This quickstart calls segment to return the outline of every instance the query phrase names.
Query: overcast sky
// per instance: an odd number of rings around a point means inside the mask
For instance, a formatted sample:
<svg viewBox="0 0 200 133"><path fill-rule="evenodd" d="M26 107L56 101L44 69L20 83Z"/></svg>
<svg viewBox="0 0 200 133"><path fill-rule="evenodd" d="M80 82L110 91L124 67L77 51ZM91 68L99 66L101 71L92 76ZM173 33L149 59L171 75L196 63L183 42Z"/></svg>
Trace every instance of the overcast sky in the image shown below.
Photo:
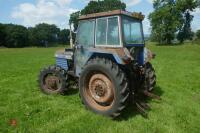
<svg viewBox="0 0 200 133"><path fill-rule="evenodd" d="M28 27L29 26L33 26L36 24L44 22L47 23L51 24L55 24L59 27L63 29L64 28L68 28L68 23L69 15L73 12L82 9L87 4L89 0L0 0L0 23L9 23L20 24ZM132 12L134 11L141 12L147 16L151 12L153 11L152 4L152 0L121 0L124 1L127 5L127 10ZM192 14L195 16L192 25L193 30L195 31L200 28L200 10L198 9ZM144 25L144 31L147 35L150 31L150 25L148 20L147 17L146 18L143 23Z"/></svg>

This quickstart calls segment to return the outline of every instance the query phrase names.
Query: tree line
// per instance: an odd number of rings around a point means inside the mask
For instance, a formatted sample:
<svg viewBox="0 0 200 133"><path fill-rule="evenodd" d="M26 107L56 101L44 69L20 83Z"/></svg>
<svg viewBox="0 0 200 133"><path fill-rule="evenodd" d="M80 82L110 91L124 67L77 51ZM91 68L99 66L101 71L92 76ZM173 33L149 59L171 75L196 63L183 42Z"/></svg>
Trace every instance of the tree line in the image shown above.
<svg viewBox="0 0 200 133"><path fill-rule="evenodd" d="M10 24L0 24L0 47L16 48L21 47L36 46L41 47L45 47L52 46L59 43L60 44L69 44L70 38L69 40L70 30L68 29L62 29L62 30L55 25L45 24L47 23L41 23L43 24L39 24L34 27L30 27L26 28L26 27L20 25Z"/></svg>
<svg viewBox="0 0 200 133"><path fill-rule="evenodd" d="M151 41L155 41L161 44L171 44L174 40L178 40L181 44L186 40L190 40L194 38L195 35L200 41L200 30L196 32L197 33L192 32L191 25L194 16L190 13L196 8L200 7L200 0L154 0L153 5L154 11L149 14L148 18L151 24L151 35L150 37ZM42 46L44 47L51 46L58 43L65 44L69 44L70 40L69 36L71 31L68 29L61 30L55 25L51 25L43 23L35 26L36 27L31 27L27 28L23 26L19 25L9 24L0 24L0 46L9 47L15 47L38 46ZM101 0L96 1L90 1L82 10L75 12L70 15L69 24L72 24L75 32L78 26L78 18L80 15L84 15L88 14L101 12L110 11L118 9L122 10L126 10L126 4L120 0ZM75 34L73 34L73 38L75 38Z"/></svg>

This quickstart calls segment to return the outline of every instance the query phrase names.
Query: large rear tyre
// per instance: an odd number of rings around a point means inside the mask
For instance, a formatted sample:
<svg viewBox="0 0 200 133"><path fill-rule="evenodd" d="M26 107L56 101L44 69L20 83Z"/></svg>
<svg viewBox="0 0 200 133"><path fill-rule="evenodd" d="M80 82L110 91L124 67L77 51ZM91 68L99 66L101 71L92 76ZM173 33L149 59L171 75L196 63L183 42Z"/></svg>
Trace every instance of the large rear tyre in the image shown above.
<svg viewBox="0 0 200 133"><path fill-rule="evenodd" d="M115 118L115 117L119 116L126 106L127 100L129 96L129 92L128 83L124 72L120 69L118 65L117 65L111 61L103 58L94 58L88 62L80 76L79 83L80 94L82 101L86 107L87 108L92 111L98 114Z"/></svg>
<svg viewBox="0 0 200 133"><path fill-rule="evenodd" d="M52 66L51 66L47 68L42 69L39 76L39 85L42 92L46 94L60 94L64 95L68 88L67 78L67 74L65 70L58 66L54 66L56 65Z"/></svg>
<svg viewBox="0 0 200 133"><path fill-rule="evenodd" d="M155 71L151 63L147 63L146 66L146 70L145 74L146 80L148 91L153 91L154 87L155 89L156 83L156 76Z"/></svg>

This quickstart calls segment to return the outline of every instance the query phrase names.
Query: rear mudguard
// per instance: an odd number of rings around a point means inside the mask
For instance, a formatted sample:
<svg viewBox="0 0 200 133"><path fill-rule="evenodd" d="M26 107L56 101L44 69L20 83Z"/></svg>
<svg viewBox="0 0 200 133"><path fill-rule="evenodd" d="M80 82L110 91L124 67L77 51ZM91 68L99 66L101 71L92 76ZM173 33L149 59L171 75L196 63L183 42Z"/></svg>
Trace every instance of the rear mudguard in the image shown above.
<svg viewBox="0 0 200 133"><path fill-rule="evenodd" d="M75 57L76 55L75 59L76 75L78 77L79 77L81 73L83 68L88 61L93 58L98 57L104 58L108 58L114 62L121 65L125 65L127 63L124 60L125 57L129 57L131 58L131 56L129 54L129 52L125 52L127 51L123 49L125 48L88 48L86 49L80 50L76 52Z"/></svg>

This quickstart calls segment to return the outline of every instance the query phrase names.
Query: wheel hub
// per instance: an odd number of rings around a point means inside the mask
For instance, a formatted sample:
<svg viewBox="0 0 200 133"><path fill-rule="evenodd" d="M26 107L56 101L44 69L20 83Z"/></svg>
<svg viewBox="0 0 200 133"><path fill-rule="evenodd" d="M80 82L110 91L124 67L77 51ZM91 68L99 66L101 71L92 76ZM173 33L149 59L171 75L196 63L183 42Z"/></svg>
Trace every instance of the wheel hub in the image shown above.
<svg viewBox="0 0 200 133"><path fill-rule="evenodd" d="M96 81L98 82L94 83L94 86L91 86L92 88L91 87L92 91L95 91L96 95L100 97L103 97L104 96L106 92L106 88L105 84L101 81Z"/></svg>
<svg viewBox="0 0 200 133"><path fill-rule="evenodd" d="M54 91L59 89L59 81L58 77L54 76L47 76L45 80L45 84L48 89L53 90L54 90Z"/></svg>
<svg viewBox="0 0 200 133"><path fill-rule="evenodd" d="M94 74L96 75L92 76L89 82L89 91L93 99L94 100L99 103L108 104L113 101L114 95L112 83L105 75L101 74Z"/></svg>
<svg viewBox="0 0 200 133"><path fill-rule="evenodd" d="M105 94L105 93L103 89L100 85L100 87L97 86L96 90L95 88L96 94L97 95L101 97Z"/></svg>

